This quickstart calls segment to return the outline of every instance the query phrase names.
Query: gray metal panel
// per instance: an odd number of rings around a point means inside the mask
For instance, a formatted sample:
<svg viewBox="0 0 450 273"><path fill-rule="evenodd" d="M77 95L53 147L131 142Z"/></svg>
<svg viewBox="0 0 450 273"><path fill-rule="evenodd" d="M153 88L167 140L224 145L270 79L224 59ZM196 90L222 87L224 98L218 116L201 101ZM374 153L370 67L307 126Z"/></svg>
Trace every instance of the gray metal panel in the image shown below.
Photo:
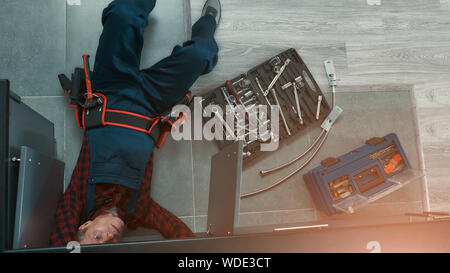
<svg viewBox="0 0 450 273"><path fill-rule="evenodd" d="M8 137L9 131L9 104L10 98L9 81L1 79L0 82L0 150L0 197L0 252L6 249L10 246L11 242L10 237L11 231L9 207L9 197L8 193L9 187L8 175L10 162L8 161L9 153Z"/></svg>
<svg viewBox="0 0 450 273"><path fill-rule="evenodd" d="M54 128L54 124L22 102L10 99L10 116L9 139L9 144L13 151L13 156L18 156L19 150L21 146L28 146L42 153L55 158L55 147Z"/></svg>
<svg viewBox="0 0 450 273"><path fill-rule="evenodd" d="M21 147L19 178L17 196L13 248L26 248L47 247L49 244L49 238L53 222L55 209L58 201L63 191L64 167L64 163L36 151L28 147Z"/></svg>
<svg viewBox="0 0 450 273"><path fill-rule="evenodd" d="M6 120L8 125L2 126L6 138L7 148L7 155L6 159L7 177L5 192L6 196L6 212L1 211L5 217L6 232L5 245L8 249L12 246L13 228L16 201L19 170L17 164L13 164L8 160L14 157L20 157L20 147L24 145L32 147L47 155L52 156L55 152L54 127L52 123L33 110L22 102L19 96L10 91L8 86L6 91L12 96L2 96L8 100L3 102L9 107L2 107L4 117L1 118Z"/></svg>
<svg viewBox="0 0 450 273"><path fill-rule="evenodd" d="M54 124L49 121L26 105L22 102L11 98L9 101L10 112L9 110L9 158L18 157L20 158L20 146L28 146L48 156L53 157L55 156ZM9 184L8 185L8 209L10 230L9 237L12 242L13 232L13 228L19 173L19 169L17 164L9 164L8 175ZM11 242L8 246L11 247Z"/></svg>
<svg viewBox="0 0 450 273"><path fill-rule="evenodd" d="M211 164L211 175L208 212L207 228L210 234L219 235L228 235L233 234L234 228L238 226L238 221L240 206L240 193L242 166L242 162L243 144L241 140L233 144L226 147L221 151L212 157Z"/></svg>

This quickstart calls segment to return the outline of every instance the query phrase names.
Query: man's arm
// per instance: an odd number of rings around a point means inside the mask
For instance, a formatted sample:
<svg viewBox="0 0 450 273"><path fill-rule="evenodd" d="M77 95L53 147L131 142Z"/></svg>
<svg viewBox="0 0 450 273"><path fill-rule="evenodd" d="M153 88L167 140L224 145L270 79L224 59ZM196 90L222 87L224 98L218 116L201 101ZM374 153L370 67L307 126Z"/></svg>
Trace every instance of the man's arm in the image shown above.
<svg viewBox="0 0 450 273"><path fill-rule="evenodd" d="M139 196L133 220L128 223L128 227L132 229L139 227L141 227L158 230L165 238L178 238L195 237L191 230L176 216L164 208L162 207L151 198L151 185L153 166L153 161L154 157L152 152L152 154L146 165L145 172L139 194Z"/></svg>
<svg viewBox="0 0 450 273"><path fill-rule="evenodd" d="M54 222L50 238L50 246L65 246L68 242L73 241L77 239L76 235L80 221L80 215L82 211L82 200L80 194L81 192L80 183L76 183L73 178L69 186L59 201L57 207L55 214ZM78 177L77 173L77 169L75 169L72 178Z"/></svg>
<svg viewBox="0 0 450 273"><path fill-rule="evenodd" d="M148 209L147 213L143 222L143 227L157 230L166 238L182 238L195 237L195 234L191 231L187 225L176 216L161 206L152 199L150 197L148 204Z"/></svg>
<svg viewBox="0 0 450 273"><path fill-rule="evenodd" d="M73 171L69 186L59 201L57 207L55 214L54 222L50 238L50 245L55 246L61 246L65 245L69 242L77 239L76 236L85 205L87 182L89 171L89 145L87 137L84 135L82 145L77 163Z"/></svg>

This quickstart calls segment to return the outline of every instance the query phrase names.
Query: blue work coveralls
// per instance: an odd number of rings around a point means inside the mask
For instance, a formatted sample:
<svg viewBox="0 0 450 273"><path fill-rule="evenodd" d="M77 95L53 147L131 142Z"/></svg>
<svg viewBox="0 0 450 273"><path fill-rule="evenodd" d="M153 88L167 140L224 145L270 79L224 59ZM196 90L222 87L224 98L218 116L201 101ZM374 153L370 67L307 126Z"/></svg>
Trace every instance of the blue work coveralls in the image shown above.
<svg viewBox="0 0 450 273"><path fill-rule="evenodd" d="M148 24L148 15L154 8L157 0L115 0L104 9L102 16L103 31L100 38L92 78L93 91L102 93L107 97L107 109L123 110L151 117L157 116L181 99L200 75L209 73L217 63L217 56L218 48L213 36L216 28L215 18L210 15L203 16L192 26L192 38L181 45L176 45L170 55L149 68L140 70L140 62L144 30ZM138 188L142 180L146 164L150 157L154 148L154 141L148 134L130 129L114 126L105 126L85 131L90 145L89 183L113 183Z"/></svg>

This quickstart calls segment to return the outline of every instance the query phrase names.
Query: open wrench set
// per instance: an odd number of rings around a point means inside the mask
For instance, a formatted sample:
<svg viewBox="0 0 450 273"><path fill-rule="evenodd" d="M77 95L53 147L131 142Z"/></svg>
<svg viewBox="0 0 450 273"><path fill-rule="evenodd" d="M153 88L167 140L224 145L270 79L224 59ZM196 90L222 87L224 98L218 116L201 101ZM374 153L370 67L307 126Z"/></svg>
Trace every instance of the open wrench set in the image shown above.
<svg viewBox="0 0 450 273"><path fill-rule="evenodd" d="M213 104L220 105L224 114L226 113L226 106L245 108L246 120L252 120L247 117L253 115L260 117L258 113L259 105L267 105L267 120L258 120L258 126L265 125L267 129L267 134L258 135L257 141L249 138L251 132L249 122L245 122L244 147L244 162L255 158L261 154L260 147L261 143L269 142L275 137L280 141L294 135L311 126L320 126L331 110L322 92L305 64L295 49L291 48L253 68L246 73L232 79L203 95L202 107ZM279 106L279 136L274 136L270 126L270 109L274 106ZM224 119L219 117L224 126L224 134L228 136L237 136L237 126L232 127L227 125ZM223 148L234 141L225 138L218 141L219 147ZM236 112L234 114L238 119L240 113ZM204 118L205 123L209 118Z"/></svg>

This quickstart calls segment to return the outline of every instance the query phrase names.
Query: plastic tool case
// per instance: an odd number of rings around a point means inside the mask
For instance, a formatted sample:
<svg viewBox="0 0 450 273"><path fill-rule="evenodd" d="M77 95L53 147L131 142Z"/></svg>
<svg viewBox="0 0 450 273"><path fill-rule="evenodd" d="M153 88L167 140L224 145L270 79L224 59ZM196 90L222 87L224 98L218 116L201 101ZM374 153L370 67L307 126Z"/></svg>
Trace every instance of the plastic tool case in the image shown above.
<svg viewBox="0 0 450 273"><path fill-rule="evenodd" d="M279 130L279 142L293 136L311 126L320 126L331 110L317 83L296 50L291 48L271 58L247 72L227 81L222 85L202 95L202 107L204 108L210 105L219 105L226 114L226 105L239 106L245 106L247 115L255 105L266 105L268 110L268 117L270 121L270 107L274 105L280 105ZM271 138L258 137L257 141L251 141L247 135L244 140L244 163L261 155L260 147L261 143L269 142ZM229 140L224 136L223 140L217 140L220 149L227 146L235 141ZM203 123L207 122L211 118L203 118ZM270 122L267 127L270 131ZM273 81L273 86L269 89ZM224 134L228 133L224 129ZM300 116L298 110L300 108Z"/></svg>
<svg viewBox="0 0 450 273"><path fill-rule="evenodd" d="M317 207L328 215L344 212L352 213L357 208L381 197L385 193L391 188L398 188L399 183L394 178L400 174L411 169L410 164L402 148L398 138L394 133L392 133L381 138L375 137L366 141L366 145L352 151L337 158L328 158L322 161L320 166L313 169L303 176L305 182L310 192Z"/></svg>

